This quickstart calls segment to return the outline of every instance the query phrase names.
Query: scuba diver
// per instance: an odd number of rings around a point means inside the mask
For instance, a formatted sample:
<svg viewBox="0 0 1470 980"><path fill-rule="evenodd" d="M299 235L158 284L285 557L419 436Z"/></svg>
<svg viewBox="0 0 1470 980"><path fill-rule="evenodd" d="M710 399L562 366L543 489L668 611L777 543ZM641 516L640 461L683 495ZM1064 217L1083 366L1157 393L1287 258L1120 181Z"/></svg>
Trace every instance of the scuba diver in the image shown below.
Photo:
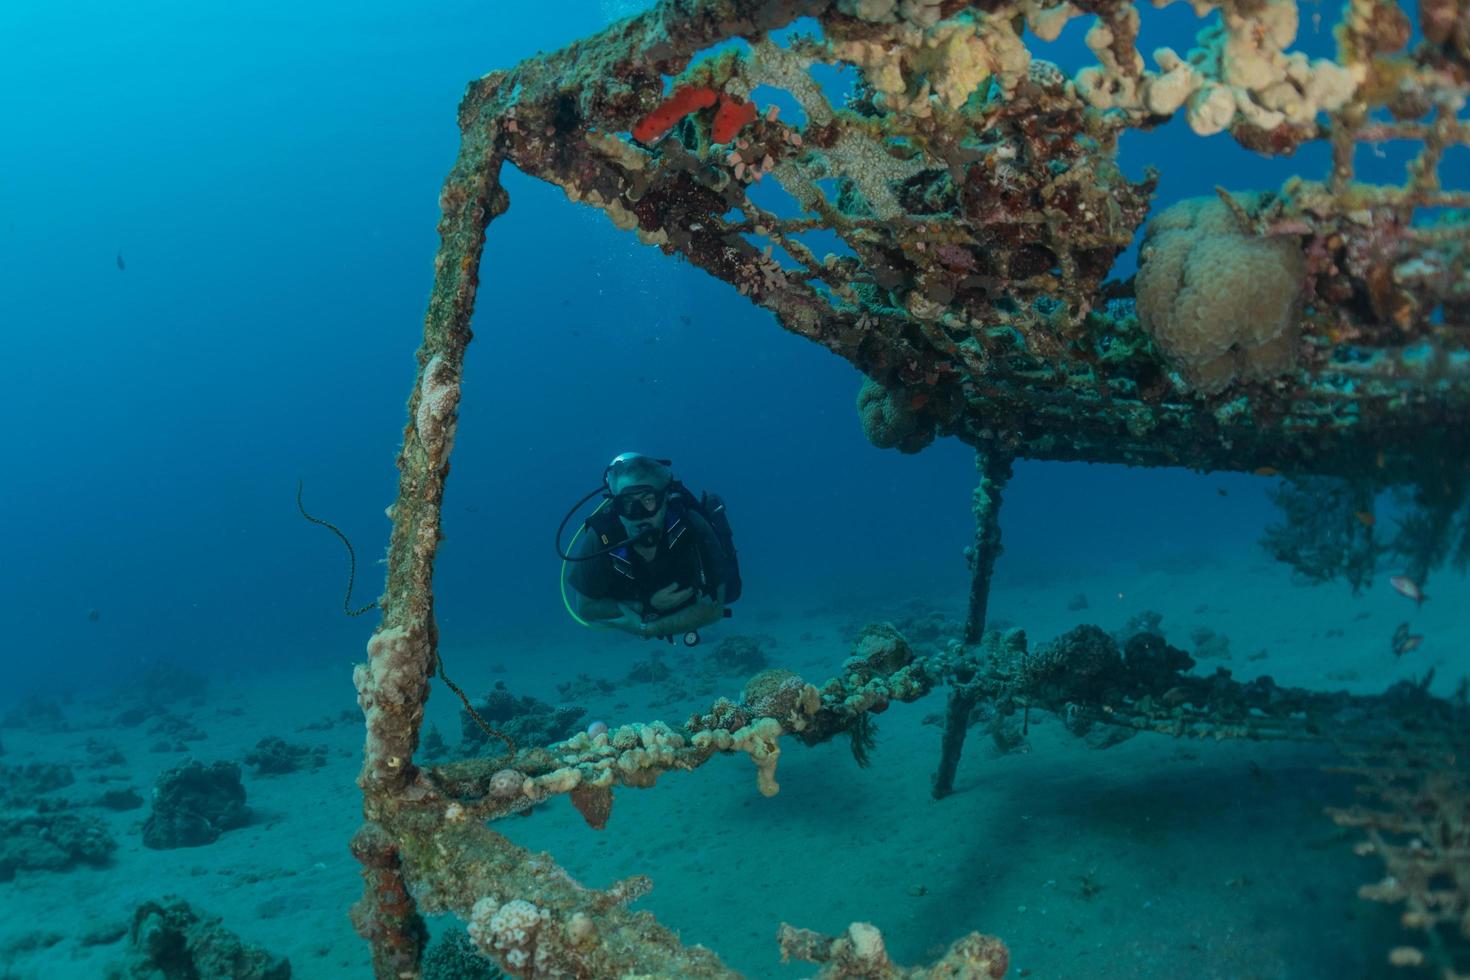
<svg viewBox="0 0 1470 980"><path fill-rule="evenodd" d="M699 643L699 630L730 615L727 605L739 597L741 585L731 530L720 497L706 493L697 498L672 476L671 461L625 452L614 458L604 471L604 484L573 506L557 532L557 552L564 559L563 601L578 623L612 627L642 638L682 638L686 646ZM573 538L569 554L561 552L561 534L577 508L600 493L605 498ZM568 581L577 595L576 609L567 599L564 588ZM573 565L570 576L565 575L566 563Z"/></svg>

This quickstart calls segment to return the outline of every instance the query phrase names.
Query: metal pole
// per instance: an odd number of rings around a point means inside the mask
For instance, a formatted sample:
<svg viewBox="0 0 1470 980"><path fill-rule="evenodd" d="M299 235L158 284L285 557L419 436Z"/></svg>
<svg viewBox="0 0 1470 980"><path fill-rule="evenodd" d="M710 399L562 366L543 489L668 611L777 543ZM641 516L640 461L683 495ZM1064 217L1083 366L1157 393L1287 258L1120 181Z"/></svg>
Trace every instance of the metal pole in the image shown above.
<svg viewBox="0 0 1470 980"><path fill-rule="evenodd" d="M1012 460L1009 456L983 451L976 454L976 465L981 477L972 495L972 509L976 522L974 542L965 552L971 571L969 602L963 637L966 646L980 642L984 634L991 580L996 560L1002 551L999 518L1003 491L1012 474ZM971 685L969 676L952 676L941 746L941 759L933 780L932 794L936 800L950 794L967 733L970 714L979 696L979 688Z"/></svg>

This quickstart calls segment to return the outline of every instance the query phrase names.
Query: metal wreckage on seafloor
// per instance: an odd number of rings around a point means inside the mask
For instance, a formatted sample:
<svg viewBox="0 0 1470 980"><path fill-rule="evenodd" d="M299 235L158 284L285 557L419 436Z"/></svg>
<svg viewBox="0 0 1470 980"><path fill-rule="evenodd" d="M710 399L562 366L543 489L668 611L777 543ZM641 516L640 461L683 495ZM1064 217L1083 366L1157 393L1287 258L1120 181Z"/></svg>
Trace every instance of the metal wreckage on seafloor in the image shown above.
<svg viewBox="0 0 1470 980"><path fill-rule="evenodd" d="M419 975L427 914L450 910L467 921L474 945L514 976L734 976L708 949L686 946L648 914L625 909L648 885L636 877L601 892L578 885L547 856L527 854L494 832L486 821L565 793L594 827L609 820L614 786L639 787L727 752L750 755L763 793L774 793L781 746L862 734L867 715L948 684L950 707L935 795L953 775L971 706L984 699L1003 711L1053 710L1082 738L1100 726L1193 735L1362 739L1381 722L1398 742L1374 742L1359 770L1388 808L1340 811L1393 872L1368 898L1407 902L1406 925L1425 930L1425 945L1394 950L1399 961L1443 956L1470 931L1462 831L1430 833L1423 800L1464 809L1464 706L1401 687L1378 698L1352 698L1186 674L1190 658L1160 642L1125 645L1082 627L1031 654L1022 635L983 633L1001 495L1015 458L1281 471L1386 485L1403 480L1463 487L1470 418L1470 193L1445 184L1447 154L1466 154L1470 11L1464 0L1420 0L1416 24L1394 3L1351 0L1341 14L1335 61L1292 52L1299 12L1289 0L1194 1L1204 24L1191 51L1138 52L1139 9L1126 2L895 0L668 0L593 37L472 82L460 108L461 151L441 193L440 251L402 452L382 622L355 677L366 719L365 823L352 842L368 885L353 914L381 978ZM466 346L487 228L509 205L499 177L505 164L556 185L641 239L720 278L792 331L851 361L867 378L858 406L871 441L913 453L944 434L974 446L980 470L967 642L927 659L882 627L867 631L839 676L819 687L791 674L759 675L737 701L723 700L677 729L657 722L429 771L413 763L430 678L438 666L431 580ZM1152 174L1130 181L1115 162L1121 132L1156 127L1178 113L1197 136L1224 133L1259 155L1284 155L1311 141L1331 147L1331 169L1270 188L1228 188L1151 214ZM858 922L837 938L782 926L782 953L820 963L822 977L1000 977L1008 967L1005 946L976 932L925 968L892 965L874 927ZM1390 140L1418 148L1399 186L1358 183L1353 166L1362 149ZM1039 56L1072 17L1085 17L1095 63L1070 76ZM850 66L857 84L841 106L818 83L824 66ZM1139 273L1123 283L1105 277L1142 228ZM785 214L758 207L750 189L773 181L796 202ZM801 109L780 114L760 97L763 85L786 93ZM818 254L813 232L842 240L841 254Z"/></svg>

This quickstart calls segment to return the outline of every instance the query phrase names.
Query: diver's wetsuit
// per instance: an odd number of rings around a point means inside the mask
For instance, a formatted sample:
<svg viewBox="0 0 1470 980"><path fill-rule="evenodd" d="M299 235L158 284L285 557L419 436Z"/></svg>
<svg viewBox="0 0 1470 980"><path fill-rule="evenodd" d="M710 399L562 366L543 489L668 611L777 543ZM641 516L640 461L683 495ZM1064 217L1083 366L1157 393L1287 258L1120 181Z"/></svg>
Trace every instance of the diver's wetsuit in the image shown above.
<svg viewBox="0 0 1470 980"><path fill-rule="evenodd" d="M652 561L645 561L630 542L610 553L573 564L568 582L576 592L589 599L609 599L621 602L637 602L646 613L654 612L648 606L649 598L659 590L676 582L680 588L693 587L696 593L689 603L699 596L712 596L723 582L727 558L716 534L705 519L671 499L665 512L665 528ZM626 531L615 517L607 514L607 519L589 522L589 528L579 539L576 557L604 549L619 541L626 541ZM660 616L675 611L661 610Z"/></svg>

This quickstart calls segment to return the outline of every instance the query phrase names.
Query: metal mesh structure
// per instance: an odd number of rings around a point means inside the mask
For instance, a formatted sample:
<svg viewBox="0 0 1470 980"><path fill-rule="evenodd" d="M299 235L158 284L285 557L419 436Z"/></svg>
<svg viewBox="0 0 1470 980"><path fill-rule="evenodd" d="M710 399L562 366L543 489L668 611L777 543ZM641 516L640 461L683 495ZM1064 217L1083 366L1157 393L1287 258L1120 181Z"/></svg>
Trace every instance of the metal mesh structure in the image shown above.
<svg viewBox="0 0 1470 980"><path fill-rule="evenodd" d="M1261 737L1317 737L1317 718L1364 705L1228 679L1187 680L1173 665L1079 641L1034 663L983 652L947 665L913 658L880 630L821 688L797 678L717 705L677 730L656 721L436 773L414 764L429 681L439 663L431 581L486 229L510 204L499 179L505 163L557 186L641 239L718 277L789 329L839 354L868 377L858 407L872 442L915 452L942 433L976 447L981 464L972 619L978 633L998 540L994 514L1015 457L1288 471L1369 480L1422 479L1426 456L1441 470L1463 470L1470 433L1469 195L1447 178L1470 139L1463 112L1470 74L1470 7L1462 0L1420 0L1416 23L1390 2L1350 0L1336 29L1338 58L1313 60L1292 50L1299 13L1291 0L1194 1L1206 24L1191 51L1138 54L1139 10L1124 1L968 3L957 0L668 0L593 37L472 82L460 108L461 152L441 194L440 250L402 449L382 622L354 676L368 731L362 775L365 822L352 843L368 885L353 914L381 978L419 976L426 914L451 911L468 921L474 946L515 976L733 976L708 949L686 947L648 915L623 908L647 887L639 877L597 892L497 835L485 821L566 793L595 827L608 821L614 786L649 787L662 773L695 769L719 754L748 754L769 794L784 738L812 744L862 727L864 717L948 683L956 693L1057 710L1074 726ZM1262 155L1285 154L1312 140L1331 145L1333 169L1270 188L1233 188L1150 215L1153 176L1129 181L1115 163L1120 132L1155 127L1179 113L1196 135L1223 133ZM782 953L821 963L821 977L1002 977L1008 954L996 939L971 933L927 968L891 964L878 931L858 922L838 938L783 926ZM1402 187L1356 183L1357 149L1390 139L1417 147ZM1071 17L1092 18L1086 40L1097 61L1071 77L1036 56ZM1138 276L1116 283L1106 277L1143 228ZM1086 691L1061 685L1063 655L1093 666ZM840 106L828 79L845 65L857 80ZM800 108L771 110L765 86ZM790 206L770 205L777 184Z"/></svg>
<svg viewBox="0 0 1470 980"><path fill-rule="evenodd" d="M461 109L461 123L489 153L605 212L616 225L724 280L792 331L835 351L877 382L864 407L875 442L916 450L940 432L1013 457L1187 465L1207 469L1290 469L1343 475L1395 467L1409 432L1456 432L1445 451L1461 451L1470 387L1470 287L1466 282L1467 192L1445 188L1446 152L1470 141L1462 116L1466 79L1462 10L1420 6L1422 40L1411 48L1409 19L1391 3L1352 3L1338 28L1339 62L1311 61L1289 49L1297 11L1291 2L1197 4L1218 17L1185 57L1161 48L1152 72L1136 50L1139 14L1130 4L902 2L667 4L589 40L476 82ZM1115 164L1120 132L1157 126L1180 112L1198 134L1224 129L1247 149L1282 155L1311 140L1331 144L1333 172L1293 178L1277 189L1221 188L1215 232L1194 228L1195 255L1146 254L1137 280L1105 282L1109 269L1148 219L1153 177L1130 182ZM1087 37L1100 62L1070 78L1027 48L1083 14L1097 18ZM1401 187L1355 183L1357 148L1406 139L1420 145ZM858 77L845 105L835 106L821 83L838 66ZM1291 269L1290 281L1267 289L1258 275L1258 256ZM812 31L776 44L767 33L804 15ZM784 118L760 97L779 90L801 107ZM774 196L792 202L783 214L755 203ZM774 181L785 194L751 192Z"/></svg>

